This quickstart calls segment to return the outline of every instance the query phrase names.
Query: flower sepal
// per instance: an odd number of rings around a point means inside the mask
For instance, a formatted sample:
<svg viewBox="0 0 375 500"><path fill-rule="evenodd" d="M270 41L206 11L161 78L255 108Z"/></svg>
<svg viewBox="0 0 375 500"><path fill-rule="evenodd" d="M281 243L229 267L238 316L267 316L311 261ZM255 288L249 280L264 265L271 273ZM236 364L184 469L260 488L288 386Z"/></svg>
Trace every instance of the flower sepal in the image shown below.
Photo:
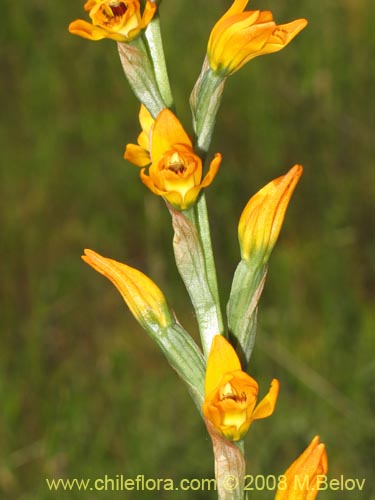
<svg viewBox="0 0 375 500"><path fill-rule="evenodd" d="M193 124L196 137L196 146L199 152L205 154L209 149L218 111L221 103L226 77L215 73L210 67L206 56L201 71L190 96L190 103L193 119Z"/></svg>

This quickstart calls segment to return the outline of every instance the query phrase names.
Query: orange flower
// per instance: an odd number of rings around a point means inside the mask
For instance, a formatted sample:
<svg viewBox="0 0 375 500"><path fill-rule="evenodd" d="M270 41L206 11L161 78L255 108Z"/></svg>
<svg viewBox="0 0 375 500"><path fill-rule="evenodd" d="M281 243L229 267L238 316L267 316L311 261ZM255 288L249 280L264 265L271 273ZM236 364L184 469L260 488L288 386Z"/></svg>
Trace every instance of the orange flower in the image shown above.
<svg viewBox="0 0 375 500"><path fill-rule="evenodd" d="M284 475L285 479L279 483L279 488L274 500L314 500L319 492L319 486L324 477L327 473L328 469L328 461L324 443L319 443L319 436L315 436L307 448L295 461L287 470Z"/></svg>
<svg viewBox="0 0 375 500"><path fill-rule="evenodd" d="M233 4L225 14L221 17L212 30L208 44L207 53L210 66L217 73L232 74L253 58L261 55L279 51L287 45L307 24L306 19L299 19L284 25L275 25L271 11L243 11L250 0L234 0Z"/></svg>
<svg viewBox="0 0 375 500"><path fill-rule="evenodd" d="M84 4L84 9L89 13L92 23L79 19L72 22L69 26L69 32L91 40L99 40L106 38L121 42L128 42L135 38L148 24L155 14L157 7L156 3L149 0L147 1L142 15L141 8L139 0L125 0L121 1L111 0L89 0Z"/></svg>
<svg viewBox="0 0 375 500"><path fill-rule="evenodd" d="M276 379L272 380L270 391L256 407L258 392L258 383L246 373L242 371L239 359L231 344L221 335L216 335L213 340L207 363L205 386L205 398L202 409L205 417L214 425L216 429L228 439L235 441L242 439L254 420L268 417L273 413L278 395L279 389L279 383Z"/></svg>
<svg viewBox="0 0 375 500"><path fill-rule="evenodd" d="M202 181L202 162L199 156L194 153L191 141L176 116L168 109L163 109L153 123L150 115L142 105L140 113L140 119L142 131L138 138L138 145L128 144L123 157L139 167L144 167L150 164L148 175L145 168L142 168L140 176L142 181L154 194L162 196L175 208L179 210L185 210L194 204L202 188L206 187L211 184L219 168L221 161L221 155L217 153L210 165L209 171Z"/></svg>
<svg viewBox="0 0 375 500"><path fill-rule="evenodd" d="M277 178L270 182L254 195L248 202L241 215L238 228L238 232L241 250L241 255L244 260L260 259L262 264L266 263L279 235L288 205L295 188L303 172L303 168L299 165L296 165L284 175Z"/></svg>

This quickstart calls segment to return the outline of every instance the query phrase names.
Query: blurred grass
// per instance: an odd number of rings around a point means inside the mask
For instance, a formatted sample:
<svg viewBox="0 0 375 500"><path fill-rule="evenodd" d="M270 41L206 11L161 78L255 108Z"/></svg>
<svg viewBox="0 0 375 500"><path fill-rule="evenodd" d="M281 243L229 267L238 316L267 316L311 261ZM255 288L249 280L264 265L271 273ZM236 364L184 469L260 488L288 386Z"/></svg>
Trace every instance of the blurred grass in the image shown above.
<svg viewBox="0 0 375 500"><path fill-rule="evenodd" d="M44 477L101 477L108 475L185 478L213 477L212 456L205 430L182 385L147 336L140 330L111 285L83 265L78 257L86 246L146 271L170 297L183 324L196 334L194 317L172 261L170 221L161 200L154 198L139 182L137 170L122 159L123 147L138 135L138 105L127 87L113 42L92 43L67 34L67 23L83 14L81 1L50 3L33 0L24 5L4 0L0 54L2 118L0 125L1 174L0 389L0 493L8 500L94 498L90 493L47 492ZM327 444L331 477L367 478L364 492L355 491L355 498L370 499L373 493L373 457L374 313L374 60L373 17L366 0L310 2L306 1L254 1L251 8L271 9L280 22L299 17L309 18L309 27L282 53L256 59L228 81L211 152L222 151L224 160L220 174L207 193L222 293L225 302L238 256L236 224L243 205L257 189L299 161L306 169L290 207L280 240L273 255L259 315L259 337L252 360L252 372L265 392L272 377L281 379L282 390L275 416L255 424L248 436L249 473L281 474L317 432ZM179 0L164 0L161 10L166 52L179 115L189 128L188 96L200 69L209 29L230 3L223 0L211 4L196 0L187 4ZM193 498L191 494L158 492L160 498ZM321 500L335 499L336 492L321 492ZM121 493L97 494L97 498L117 498ZM194 498L215 498L207 493L194 492ZM134 498L155 496L155 492L127 496ZM258 492L258 498L273 498L270 492Z"/></svg>

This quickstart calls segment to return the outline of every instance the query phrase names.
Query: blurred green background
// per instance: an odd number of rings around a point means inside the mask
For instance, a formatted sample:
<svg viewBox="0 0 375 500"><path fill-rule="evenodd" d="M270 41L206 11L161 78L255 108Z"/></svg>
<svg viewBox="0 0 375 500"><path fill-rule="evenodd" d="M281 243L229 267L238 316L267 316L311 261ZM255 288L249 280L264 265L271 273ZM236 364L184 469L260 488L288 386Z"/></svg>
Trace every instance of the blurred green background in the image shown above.
<svg viewBox="0 0 375 500"><path fill-rule="evenodd" d="M121 159L126 142L134 142L139 131L138 106L124 78L114 42L93 43L68 34L68 22L84 15L81 1L45 2L34 0L22 3L3 0L0 58L2 115L0 135L1 165L0 225L1 229L0 330L0 497L8 500L120 498L216 498L208 492L49 492L44 478L93 478L123 474L128 477L213 478L211 443L184 387L146 334L138 326L112 285L79 260L85 246L148 272L167 295L183 325L196 336L196 321L172 259L170 218L161 199L154 197L139 181L137 169ZM364 492L322 492L318 499L372 499L374 463L373 387L374 375L374 135L374 17L366 0L286 0L252 1L251 8L271 9L279 23L306 16L310 26L288 47L278 54L256 59L228 80L211 152L221 151L224 159L220 174L207 192L220 283L224 304L239 255L236 232L238 217L251 194L298 162L304 164L305 172L290 205L282 234L273 254L259 313L259 335L252 359L252 375L259 381L261 394L266 392L271 378L280 378L282 389L275 415L254 425L247 438L248 472L254 474L281 474L317 433L327 445L331 478L366 478ZM188 97L200 70L210 28L231 3L227 0L203 1L164 0L161 9L165 49L179 116L191 132ZM269 491L260 491L250 497L268 500L275 496Z"/></svg>

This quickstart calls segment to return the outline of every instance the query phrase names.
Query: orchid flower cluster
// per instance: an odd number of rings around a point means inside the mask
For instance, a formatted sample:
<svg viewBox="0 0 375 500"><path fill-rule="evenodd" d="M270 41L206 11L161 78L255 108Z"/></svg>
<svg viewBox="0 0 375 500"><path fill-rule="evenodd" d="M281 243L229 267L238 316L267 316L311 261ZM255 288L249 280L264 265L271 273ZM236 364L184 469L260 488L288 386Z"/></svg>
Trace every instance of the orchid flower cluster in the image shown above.
<svg viewBox="0 0 375 500"><path fill-rule="evenodd" d="M271 380L269 392L258 402L259 383L249 374L250 358L255 340L258 302L265 282L269 258L278 238L289 202L302 173L302 166L296 164L286 173L270 182L249 199L239 220L238 233L241 258L234 275L224 321L222 314L204 190L214 181L222 161L221 153L214 154L207 169L205 163L227 78L257 56L280 51L307 25L305 18L277 26L270 11L245 11L249 0L236 0L217 22L210 33L202 69L190 96L194 135L190 138L176 115L163 51L159 13L159 2L150 0L88 0L84 6L91 22L79 19L70 23L69 32L94 41L106 38L116 41L124 73L140 104L139 118L141 130L136 144L126 144L124 158L140 168L140 179L153 194L162 197L170 213L174 230L173 247L177 267L194 307L202 343L201 348L180 324L163 293L153 281L139 270L100 255L92 250L85 250L83 260L115 285L135 318L161 349L169 362L186 385L205 423L213 444L218 495L220 499L243 499L245 470L244 438L253 422L273 415L279 392L279 381ZM316 437L285 473L276 493L275 500L314 500L318 493L320 480L327 472L327 458L324 444ZM228 487L228 475L236 481ZM301 475L305 480L294 481Z"/></svg>

